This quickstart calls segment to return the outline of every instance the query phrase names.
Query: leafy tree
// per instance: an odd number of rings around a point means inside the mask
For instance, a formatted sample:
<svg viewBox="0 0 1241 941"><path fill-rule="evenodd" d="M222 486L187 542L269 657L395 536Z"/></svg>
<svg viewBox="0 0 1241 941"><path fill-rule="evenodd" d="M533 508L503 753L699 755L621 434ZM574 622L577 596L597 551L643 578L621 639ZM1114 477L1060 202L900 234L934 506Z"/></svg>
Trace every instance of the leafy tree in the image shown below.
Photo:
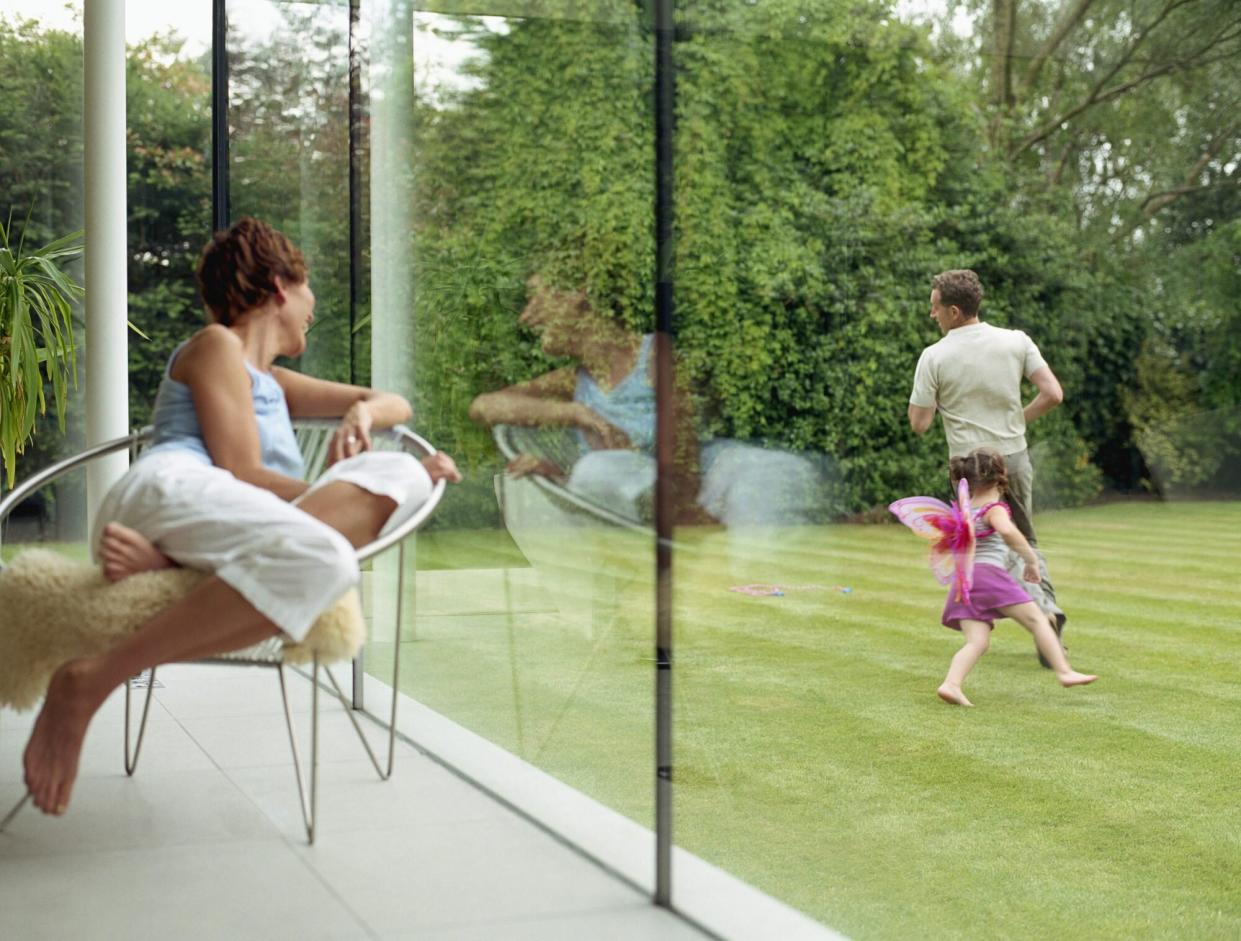
<svg viewBox="0 0 1241 941"><path fill-rule="evenodd" d="M904 424L905 405L917 353L936 336L926 314L930 274L947 267L974 265L989 283L991 319L1059 340L1058 370L1086 374L1087 343L1067 329L1077 303L1094 288L1090 276L1079 276L1075 227L1038 207L1016 205L1007 195L1006 168L977 147L987 128L971 105L971 86L938 64L923 32L892 19L888 4L792 0L752 6L707 1L683 5L675 54L677 71L676 268L679 367L694 389L703 432L830 454L843 478L840 509L858 510L915 489L937 489L943 481L943 443L913 438ZM639 12L623 4L602 4L594 24L554 17L511 21L500 31L463 18L458 29L481 50L471 69L478 85L443 104L427 100L420 111L419 208L420 331L437 337L418 364L428 413L444 423L435 434L465 454L486 454L486 437L463 420L472 395L537 374L550 366L513 321L524 297L520 281L534 270L589 293L594 303L634 329L651 329L653 164L650 33ZM1074 455L1080 443L1071 424L1058 427Z"/></svg>
<svg viewBox="0 0 1241 941"><path fill-rule="evenodd" d="M144 337L131 336L129 347L130 377L130 419L135 428L149 423L154 397L171 351L203 323L202 307L196 292L194 274L198 254L211 232L210 105L210 64L180 57L181 43L174 35L155 36L131 48L127 59L127 118L129 233L129 317Z"/></svg>
<svg viewBox="0 0 1241 941"><path fill-rule="evenodd" d="M5 94L0 97L0 192L6 197L1 211L6 219L12 210L11 240L38 246L83 228L82 52L80 38L62 30L43 30L35 21L0 19L0 74L5 75ZM68 394L63 434L55 415L38 418L34 439L16 463L21 477L69 450L68 441L79 440L85 401L80 387ZM66 267L69 274L80 283L83 273L80 260ZM81 311L74 309L75 336L81 343ZM53 397L54 391L49 385L44 396Z"/></svg>
<svg viewBox="0 0 1241 941"><path fill-rule="evenodd" d="M285 232L306 256L316 300L316 313L307 351L295 366L317 376L347 382L351 377L351 355L348 149L349 145L347 8L329 5L281 7L282 26L259 39L237 30L230 33L230 179L232 216L256 215Z"/></svg>

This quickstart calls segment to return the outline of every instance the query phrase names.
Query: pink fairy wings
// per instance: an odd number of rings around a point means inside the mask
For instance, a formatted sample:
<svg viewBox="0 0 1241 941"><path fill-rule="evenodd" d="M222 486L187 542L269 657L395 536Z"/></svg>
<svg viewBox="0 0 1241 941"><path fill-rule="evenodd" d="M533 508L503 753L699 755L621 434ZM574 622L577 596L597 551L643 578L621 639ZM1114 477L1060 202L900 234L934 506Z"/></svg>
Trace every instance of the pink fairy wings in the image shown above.
<svg viewBox="0 0 1241 941"><path fill-rule="evenodd" d="M968 484L963 478L958 485L958 500L950 505L932 497L918 496L901 499L890 504L889 509L903 523L917 534L932 541L929 560L932 572L942 584L957 583L956 601L968 601L973 575L975 539L975 525L970 503Z"/></svg>

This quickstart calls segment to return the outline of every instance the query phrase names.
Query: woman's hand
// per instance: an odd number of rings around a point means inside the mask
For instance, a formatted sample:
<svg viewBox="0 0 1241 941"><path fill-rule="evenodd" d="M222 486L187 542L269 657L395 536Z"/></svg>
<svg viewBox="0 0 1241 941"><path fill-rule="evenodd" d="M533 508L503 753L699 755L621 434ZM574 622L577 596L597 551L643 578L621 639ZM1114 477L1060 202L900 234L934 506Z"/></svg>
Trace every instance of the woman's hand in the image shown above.
<svg viewBox="0 0 1241 941"><path fill-rule="evenodd" d="M328 466L371 449L372 443L370 433L373 423L373 417L365 401L354 402L345 413L330 443L327 461Z"/></svg>
<svg viewBox="0 0 1241 941"><path fill-rule="evenodd" d="M632 448L632 444L627 434L607 421L592 409L580 402L573 402L572 406L573 410L573 425L584 432L591 448L595 450L627 450Z"/></svg>
<svg viewBox="0 0 1241 941"><path fill-rule="evenodd" d="M421 463L430 476L433 484L444 478L452 483L459 483L463 478L452 458L441 451L433 455L422 459Z"/></svg>

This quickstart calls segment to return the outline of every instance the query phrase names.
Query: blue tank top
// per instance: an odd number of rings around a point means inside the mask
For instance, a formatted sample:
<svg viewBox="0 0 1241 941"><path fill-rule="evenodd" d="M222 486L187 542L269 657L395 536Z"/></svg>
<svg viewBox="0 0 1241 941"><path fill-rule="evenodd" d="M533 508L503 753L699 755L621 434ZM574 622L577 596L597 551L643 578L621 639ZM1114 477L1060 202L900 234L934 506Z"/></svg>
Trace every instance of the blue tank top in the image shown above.
<svg viewBox="0 0 1241 941"><path fill-rule="evenodd" d="M267 469L300 479L304 472L302 457L296 440L283 390L271 374L261 372L246 361L245 365L251 379L251 393L260 441L262 465ZM143 452L143 456L177 450L193 454L207 464L212 463L197 416L189 387L171 378L170 373L173 363L186 343L181 343L171 355L158 391L153 412L153 437L151 443Z"/></svg>
<svg viewBox="0 0 1241 941"><path fill-rule="evenodd" d="M643 335L635 367L609 391L604 391L585 369L578 369L574 400L588 406L608 422L625 432L635 449L650 453L654 450L655 439L656 407L655 392L649 376L649 364L654 334ZM579 431L583 446L587 446L584 435Z"/></svg>

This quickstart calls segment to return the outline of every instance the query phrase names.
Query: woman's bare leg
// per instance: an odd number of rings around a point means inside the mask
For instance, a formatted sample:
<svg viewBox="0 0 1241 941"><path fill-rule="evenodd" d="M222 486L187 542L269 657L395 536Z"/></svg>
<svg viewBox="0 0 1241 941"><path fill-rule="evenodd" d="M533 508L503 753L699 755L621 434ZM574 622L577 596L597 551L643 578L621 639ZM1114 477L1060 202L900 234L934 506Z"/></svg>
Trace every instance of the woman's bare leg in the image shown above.
<svg viewBox="0 0 1241 941"><path fill-rule="evenodd" d="M937 691L938 696L946 702L964 706L973 706L961 689L965 679L978 660L989 648L991 627L986 622L964 619L959 624L965 643L952 659L947 676Z"/></svg>
<svg viewBox="0 0 1241 941"><path fill-rule="evenodd" d="M35 804L46 813L62 814L67 810L76 776L82 743L91 718L114 688L143 670L166 663L188 660L244 648L275 635L279 630L236 591L218 578L208 578L178 602L152 618L117 646L102 654L74 659L62 665L54 675L25 752L25 782ZM300 508L341 532L356 547L373 540L393 511L395 502L346 482L334 482L314 492L299 504ZM150 542L133 533L149 547ZM126 536L132 546L138 541ZM192 622L193 632L185 629Z"/></svg>
<svg viewBox="0 0 1241 941"><path fill-rule="evenodd" d="M128 678L157 665L240 649L277 634L277 627L257 612L238 592L214 576L201 583L181 600L158 614L110 651L65 662L54 675L24 754L25 782L35 804L46 813L62 814L68 807L76 774L82 743L90 720L112 690Z"/></svg>
<svg viewBox="0 0 1241 941"><path fill-rule="evenodd" d="M1060 641L1047 617L1039 607L1031 601L1022 604L1004 607L999 609L1004 615L1017 621L1033 634L1036 645L1043 656L1050 664L1059 682L1066 687L1088 684L1098 679L1097 675L1082 674L1072 669Z"/></svg>
<svg viewBox="0 0 1241 941"><path fill-rule="evenodd" d="M298 508L320 520L344 535L356 549L374 540L397 506L391 498L374 494L348 481L334 481L307 495L297 503Z"/></svg>

